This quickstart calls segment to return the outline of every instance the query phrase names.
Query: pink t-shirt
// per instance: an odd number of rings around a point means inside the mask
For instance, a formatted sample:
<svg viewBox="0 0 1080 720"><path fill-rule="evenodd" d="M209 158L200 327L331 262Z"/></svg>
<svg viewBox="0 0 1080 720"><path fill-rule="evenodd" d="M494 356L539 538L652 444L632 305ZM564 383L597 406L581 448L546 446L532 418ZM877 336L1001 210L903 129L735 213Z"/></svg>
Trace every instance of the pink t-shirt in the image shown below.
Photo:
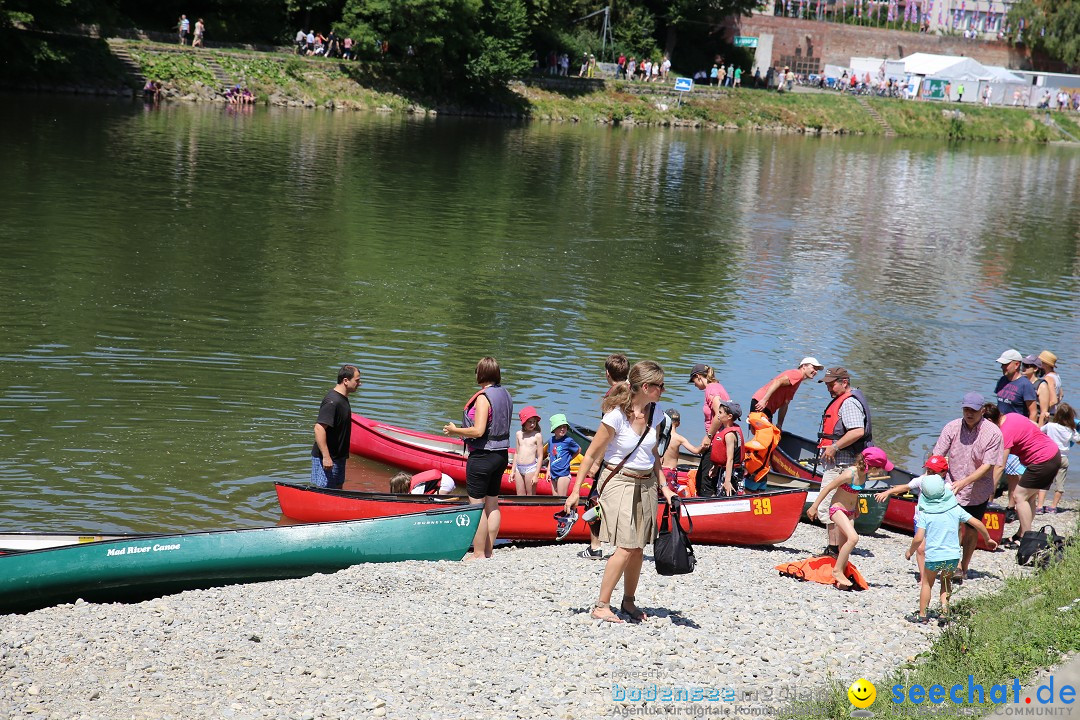
<svg viewBox="0 0 1080 720"><path fill-rule="evenodd" d="M707 385L705 389L705 399L703 407L705 422L705 429L707 433L713 417L712 403L715 397L719 397L720 400L729 401L730 397L724 387L718 382L712 382Z"/></svg>
<svg viewBox="0 0 1080 720"><path fill-rule="evenodd" d="M771 412L775 412L789 402L798 390L800 384L804 378L802 371L798 369L785 370L773 380L786 376L792 384L779 387L770 397L766 407ZM759 389L753 394L752 398L760 403L772 381Z"/></svg>
<svg viewBox="0 0 1080 720"><path fill-rule="evenodd" d="M1007 413L1000 426L1005 450L1017 456L1021 464L1028 466L1043 463L1052 459L1058 452L1058 448L1054 441L1042 433L1037 425L1024 416L1017 413Z"/></svg>

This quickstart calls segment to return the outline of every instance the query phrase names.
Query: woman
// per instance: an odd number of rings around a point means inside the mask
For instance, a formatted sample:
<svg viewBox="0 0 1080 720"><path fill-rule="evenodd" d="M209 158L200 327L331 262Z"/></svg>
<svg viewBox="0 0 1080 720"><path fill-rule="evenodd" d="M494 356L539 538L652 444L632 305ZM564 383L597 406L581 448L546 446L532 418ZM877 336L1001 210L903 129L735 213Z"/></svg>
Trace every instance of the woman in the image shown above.
<svg viewBox="0 0 1080 720"><path fill-rule="evenodd" d="M1045 350L1040 353L1038 357L1042 362L1044 370L1044 378L1050 387L1051 406L1046 411L1052 416L1056 411L1057 405L1063 401L1063 392L1060 377L1056 371L1057 356L1050 351Z"/></svg>
<svg viewBox="0 0 1080 720"><path fill-rule="evenodd" d="M466 470L467 493L471 503L484 505L473 543L473 559L490 558L499 529L501 517L498 504L502 476L507 468L513 403L509 394L501 385L501 371L497 360L492 357L483 357L476 366L476 381L481 389L470 398L464 409L462 428L451 422L442 428L447 435L464 439L468 455Z"/></svg>
<svg viewBox="0 0 1080 720"><path fill-rule="evenodd" d="M1022 358L1021 372L1032 384L1036 392L1036 422L1041 428L1049 419L1050 415L1047 409L1051 404L1051 388L1044 376L1044 369L1042 360L1034 355L1029 355Z"/></svg>
<svg viewBox="0 0 1080 720"><path fill-rule="evenodd" d="M711 440L719 429L720 423L717 415L721 401L729 401L730 397L724 387L717 381L713 369L708 365L700 363L693 366L689 382L705 393L703 409L705 426L705 436L701 442L702 454L697 473L697 495L702 496L715 496L717 492L715 478L711 478L712 464L710 454Z"/></svg>
<svg viewBox="0 0 1080 720"><path fill-rule="evenodd" d="M983 416L999 425L1002 433L1003 451L1000 465L995 468L995 483L1000 477L1010 453L1016 456L1025 469L1012 493L1019 529L1009 540L1002 544L1006 547L1016 547L1023 536L1031 527L1035 513L1037 497L1040 490L1044 491L1051 486L1062 463L1062 458L1058 445L1026 417L1017 413L1002 414L995 403L988 403L983 406Z"/></svg>
<svg viewBox="0 0 1080 720"><path fill-rule="evenodd" d="M603 463L595 482L599 485L600 539L615 545L616 549L609 557L602 580L599 597L590 614L594 619L615 623L624 622L611 609L610 598L621 576L623 580L623 596L620 608L635 623L648 618L634 603L643 560L643 548L655 540L658 490L669 503L675 495L661 480L661 458L657 453L657 429L665 416L657 404L664 389L663 369L653 361L640 361L630 369L628 382L615 385L602 404L604 416L577 474L576 481L565 503L566 512L576 511L580 497L580 488L588 470L602 457Z"/></svg>

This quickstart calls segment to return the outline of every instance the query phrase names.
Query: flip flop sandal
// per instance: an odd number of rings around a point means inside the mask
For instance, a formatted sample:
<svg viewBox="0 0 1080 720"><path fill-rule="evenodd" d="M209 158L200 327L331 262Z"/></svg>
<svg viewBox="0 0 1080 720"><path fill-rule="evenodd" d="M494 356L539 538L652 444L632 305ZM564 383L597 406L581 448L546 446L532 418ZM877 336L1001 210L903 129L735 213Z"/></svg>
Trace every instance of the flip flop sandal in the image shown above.
<svg viewBox="0 0 1080 720"><path fill-rule="evenodd" d="M610 603L604 603L598 602L594 604L591 614L592 619L615 624L621 624L625 622L620 618L611 610ZM610 617L596 615L598 610L607 610L611 613Z"/></svg>
<svg viewBox="0 0 1080 720"><path fill-rule="evenodd" d="M554 517L557 521L556 534L556 541L562 541L570 532L578 518L578 514L576 510L569 513L563 512L554 513Z"/></svg>
<svg viewBox="0 0 1080 720"><path fill-rule="evenodd" d="M635 597L631 596L624 596L620 608L622 612L628 615L632 623L640 623L648 619L648 615L638 608L635 608L633 611L626 608L627 602L635 603Z"/></svg>
<svg viewBox="0 0 1080 720"><path fill-rule="evenodd" d="M930 620L929 615L925 616L921 616L916 613L913 613L905 616L905 620L912 623L917 624L928 624Z"/></svg>

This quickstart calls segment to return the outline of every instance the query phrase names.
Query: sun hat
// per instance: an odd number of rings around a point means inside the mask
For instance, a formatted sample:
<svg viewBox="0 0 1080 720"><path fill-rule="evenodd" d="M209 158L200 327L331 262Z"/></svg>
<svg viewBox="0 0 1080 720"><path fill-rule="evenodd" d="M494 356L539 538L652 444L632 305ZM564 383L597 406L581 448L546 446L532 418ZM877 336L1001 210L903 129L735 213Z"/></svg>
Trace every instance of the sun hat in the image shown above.
<svg viewBox="0 0 1080 720"><path fill-rule="evenodd" d="M1052 351L1045 350L1040 353L1038 357L1043 362L1044 368L1048 366L1052 369L1056 367L1057 357Z"/></svg>
<svg viewBox="0 0 1080 720"><path fill-rule="evenodd" d="M887 455L881 448L875 446L871 446L864 449L862 453L864 459L868 467L873 467L882 469L888 472L894 469L894 464L888 460Z"/></svg>
<svg viewBox="0 0 1080 720"><path fill-rule="evenodd" d="M1011 348L1002 353L1002 354L997 360L997 364L1004 364L1012 362L1022 362L1023 356L1016 350Z"/></svg>
<svg viewBox="0 0 1080 720"><path fill-rule="evenodd" d="M549 422L550 432L554 433L557 428L569 424L565 414L560 413L550 416Z"/></svg>
<svg viewBox="0 0 1080 720"><path fill-rule="evenodd" d="M799 366L810 364L818 370L824 370L824 365L819 362L815 357L811 356L807 356L800 361Z"/></svg>
<svg viewBox="0 0 1080 720"><path fill-rule="evenodd" d="M706 375L709 368L709 366L703 363L698 363L693 366L691 370L690 378L687 383L693 383L695 375Z"/></svg>
<svg viewBox="0 0 1080 720"><path fill-rule="evenodd" d="M727 409L728 413L732 415L735 420L738 420L742 415L742 409L740 404L734 401L729 401L721 400L718 405Z"/></svg>
<svg viewBox="0 0 1080 720"><path fill-rule="evenodd" d="M520 411L519 416L522 426L529 420L535 417L539 420L540 416L539 414L533 406L526 406Z"/></svg>
<svg viewBox="0 0 1080 720"><path fill-rule="evenodd" d="M830 382L841 379L848 379L850 382L850 373L844 368L839 366L837 367L828 369L823 377L817 381L820 383L825 382Z"/></svg>
<svg viewBox="0 0 1080 720"><path fill-rule="evenodd" d="M943 456L939 455L931 455L925 463L924 467L934 473L939 475L947 471L949 467L948 459Z"/></svg>
<svg viewBox="0 0 1080 720"><path fill-rule="evenodd" d="M952 491L939 475L924 476L918 502L918 511L924 513L939 514L947 511L959 505Z"/></svg>
<svg viewBox="0 0 1080 720"><path fill-rule="evenodd" d="M980 393L972 391L965 394L962 401L962 408L965 408L975 410L980 410L986 401Z"/></svg>

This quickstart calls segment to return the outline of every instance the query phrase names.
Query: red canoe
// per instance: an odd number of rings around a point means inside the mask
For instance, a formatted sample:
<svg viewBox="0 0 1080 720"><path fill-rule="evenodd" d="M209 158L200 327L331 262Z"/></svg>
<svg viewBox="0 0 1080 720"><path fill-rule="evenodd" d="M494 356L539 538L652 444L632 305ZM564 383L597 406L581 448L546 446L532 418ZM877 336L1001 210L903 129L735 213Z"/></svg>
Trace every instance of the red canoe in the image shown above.
<svg viewBox="0 0 1080 720"><path fill-rule="evenodd" d="M806 497L806 490L782 490L736 497L688 498L683 500L684 514L693 518L692 541L703 544L766 545L785 541L792 535L802 513ZM305 522L368 518L421 512L439 504L468 502L463 496L400 495L324 489L278 482L276 488L282 512L288 517ZM515 540L550 541L555 539L556 522L553 515L564 505L560 498L504 496L499 499L501 513L500 538ZM584 542L589 540L588 526L580 518L565 540ZM658 519L665 507L661 501L658 505Z"/></svg>
<svg viewBox="0 0 1080 720"><path fill-rule="evenodd" d="M914 533L914 517L917 504L917 499L911 494L893 497L887 509L883 524L895 529L910 533ZM1003 536L1005 521L1004 512L1001 508L994 506L989 506L981 519L986 527L991 538L1000 544ZM980 535L977 547L982 550L988 550Z"/></svg>

